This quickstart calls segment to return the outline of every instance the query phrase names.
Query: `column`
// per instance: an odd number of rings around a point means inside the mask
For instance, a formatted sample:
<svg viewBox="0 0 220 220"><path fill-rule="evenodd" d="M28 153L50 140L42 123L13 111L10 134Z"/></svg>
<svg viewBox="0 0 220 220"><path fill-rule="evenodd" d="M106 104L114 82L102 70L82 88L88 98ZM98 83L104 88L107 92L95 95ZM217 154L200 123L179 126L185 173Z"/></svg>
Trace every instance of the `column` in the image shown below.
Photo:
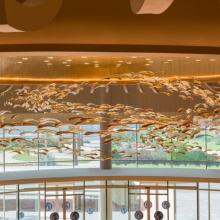
<svg viewBox="0 0 220 220"><path fill-rule="evenodd" d="M113 149L112 148L111 142L107 144L102 144L102 142L106 139L111 138L111 134L110 136L108 136L104 138L100 138L100 149L104 152L101 152L100 156L107 156L107 157L111 156L111 152L109 152ZM112 161L111 159L107 159L109 160L100 161L100 168L103 169L112 169ZM100 130L105 130L107 129L106 125L110 122L100 122ZM101 117L106 117L106 114L105 116L101 115L103 116Z"/></svg>
<svg viewBox="0 0 220 220"><path fill-rule="evenodd" d="M104 156L111 156L110 150L111 151L112 149L111 142L107 144L102 144L102 142L106 139L111 138L111 135L108 136L104 138L100 138L100 148L103 152L99 155ZM106 88L100 88L100 101L99 99L100 104L110 104L110 91L106 92ZM111 159L107 159L109 160L100 161L100 168L103 169L112 169L112 161ZM100 122L100 130L107 130L107 124L111 123L110 122L110 120L109 120L105 122ZM104 114L100 114L100 117L110 118L109 116Z"/></svg>

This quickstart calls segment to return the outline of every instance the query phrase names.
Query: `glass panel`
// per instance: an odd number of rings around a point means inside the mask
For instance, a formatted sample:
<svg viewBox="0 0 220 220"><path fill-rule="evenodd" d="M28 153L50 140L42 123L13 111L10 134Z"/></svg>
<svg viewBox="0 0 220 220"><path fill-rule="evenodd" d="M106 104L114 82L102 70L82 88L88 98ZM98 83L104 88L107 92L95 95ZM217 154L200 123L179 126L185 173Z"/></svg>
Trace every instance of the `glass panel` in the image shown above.
<svg viewBox="0 0 220 220"><path fill-rule="evenodd" d="M18 171L33 170L37 170L38 168L38 164L36 163L17 163L15 164L5 164L5 171Z"/></svg>
<svg viewBox="0 0 220 220"><path fill-rule="evenodd" d="M175 190L171 189L169 191L168 189L169 201L170 206L169 210L167 210L169 213L169 220L175 220L175 195L174 197L175 193ZM164 208L163 205L162 207ZM162 205L161 203L160 205Z"/></svg>
<svg viewBox="0 0 220 220"><path fill-rule="evenodd" d="M4 172L4 164L0 164L0 172Z"/></svg>
<svg viewBox="0 0 220 220"><path fill-rule="evenodd" d="M138 162L138 167L164 167L168 165L169 167L170 162L166 160L170 160L169 153L168 153L161 147L156 151L152 148L150 148L154 145L157 145L157 143L155 139L150 138L150 137L147 130L153 130L153 126L150 126L146 128L148 129L144 129L139 125L138 124L138 128L141 128L137 134L137 147L138 151L140 154L141 155ZM162 132L155 133L155 135L160 138L162 138L166 136L167 135L160 133Z"/></svg>
<svg viewBox="0 0 220 220"><path fill-rule="evenodd" d="M113 160L112 163L112 167L115 168L137 168L138 164L137 165L137 160Z"/></svg>
<svg viewBox="0 0 220 220"><path fill-rule="evenodd" d="M4 159L2 158L4 158L3 153L4 155L4 149L0 148L0 164L4 163ZM3 136L3 129L0 129L0 138L4 137ZM0 167L0 173L2 171L1 168L1 164Z"/></svg>
<svg viewBox="0 0 220 220"><path fill-rule="evenodd" d="M169 160L151 160L147 161L143 160L139 160L138 163L138 168L149 168L147 167L152 168L171 168L172 164L173 163Z"/></svg>
<svg viewBox="0 0 220 220"><path fill-rule="evenodd" d="M116 188L112 189L108 189L108 204L107 202L108 208L108 217L112 217L113 220L121 219L122 220L127 220L128 218L129 213L128 202L128 190L126 187L125 189L119 188ZM117 182L117 185L126 185L126 183L124 182L125 184L120 184L120 182ZM112 216L109 216L110 215Z"/></svg>
<svg viewBox="0 0 220 220"><path fill-rule="evenodd" d="M142 211L142 214L139 215L142 215L143 214L143 218L146 219L147 217L147 210L144 206L144 202L147 200L147 196L143 195L134 194L130 194L129 196L130 202L129 200L130 204L130 219L132 220L136 220L135 215L136 212L140 212L141 213Z"/></svg>
<svg viewBox="0 0 220 220"><path fill-rule="evenodd" d="M210 189L215 189L220 190L220 183L210 183Z"/></svg>
<svg viewBox="0 0 220 220"><path fill-rule="evenodd" d="M220 192L215 191L211 191L210 194L210 212L211 220L214 220L219 218L219 210L220 196Z"/></svg>
<svg viewBox="0 0 220 220"><path fill-rule="evenodd" d="M201 131L192 138L192 140L189 136L183 143L176 142L177 146L178 144L180 146L177 148L175 153L172 153L173 167L178 168L206 168L206 155L201 151L206 149L205 139L206 137L205 129L204 129ZM199 148L201 147L202 150L190 150L184 151L184 147L185 149L187 146Z"/></svg>
<svg viewBox="0 0 220 220"><path fill-rule="evenodd" d="M163 215L163 220L167 220L167 209L169 205L168 206L167 195L152 195L150 196L152 204L151 213L151 219L155 219L154 216L157 211L161 212ZM160 192L155 192L158 193ZM170 205L170 202L169 203Z"/></svg>
<svg viewBox="0 0 220 220"><path fill-rule="evenodd" d="M189 190L176 190L176 220L193 220L197 219L197 191Z"/></svg>
<svg viewBox="0 0 220 220"><path fill-rule="evenodd" d="M105 186L106 184L106 182L104 181L85 181L85 186L98 185L100 185Z"/></svg>
<svg viewBox="0 0 220 220"><path fill-rule="evenodd" d="M85 192L85 219L88 220L100 220L105 219L106 213L106 190L104 189L86 189Z"/></svg>
<svg viewBox="0 0 220 220"><path fill-rule="evenodd" d="M71 219L70 218L71 213L74 213L75 217L77 215L79 215L79 220L83 220L84 218L83 208L84 206L83 201L83 197L84 196L80 195L75 196L77 195L71 196L72 195L67 195L66 198L66 207L67 211L66 213L67 219Z"/></svg>
<svg viewBox="0 0 220 220"><path fill-rule="evenodd" d="M208 199L209 195L208 196L209 192L207 191L203 191L202 190L198 191L199 193L199 219L201 220L205 220L209 219L209 203Z"/></svg>
<svg viewBox="0 0 220 220"><path fill-rule="evenodd" d="M113 158L113 167L121 167L119 168L128 167L135 167L137 166L137 162L136 161L138 158L139 157L137 153L138 151L136 143L136 138L137 134L136 130L137 128L136 124L125 124L131 128L126 128L129 130L133 130L131 131L121 131L119 130L124 129L123 127L119 127L113 131L119 132L122 134L116 134L112 135L112 138L125 138L125 140L117 142L113 141L112 142L112 149L113 151L116 150L116 153L112 154Z"/></svg>
<svg viewBox="0 0 220 220"><path fill-rule="evenodd" d="M31 219L36 220L40 219L39 213L40 215L39 208L39 204L40 206L39 199L39 192L20 192L19 195L19 213L20 219L24 219L23 218L27 219Z"/></svg>
<svg viewBox="0 0 220 220"><path fill-rule="evenodd" d="M189 168L198 169L196 168L200 169L204 169L206 168L206 164L205 160L204 162L200 161L202 162L192 161L172 161L172 167L175 168Z"/></svg>
<svg viewBox="0 0 220 220"><path fill-rule="evenodd" d="M54 162L49 162L39 163L39 167L41 170L46 169L68 169L73 168L73 161L68 161L60 162L52 161Z"/></svg>
<svg viewBox="0 0 220 220"><path fill-rule="evenodd" d="M40 218L38 219L45 220L45 212L46 214L45 205L46 200L45 195L45 191L40 191L39 194L40 197L39 200L40 205L39 203L40 210L40 214L39 212Z"/></svg>
<svg viewBox="0 0 220 220"><path fill-rule="evenodd" d="M5 162L9 164L16 163L27 163L26 167L28 167L30 162L37 162L37 155L32 152L36 150L37 146L33 141L33 138L37 137L36 136L36 134L31 133L36 130L36 126L15 126L13 127L7 127L3 130L5 131L4 136L6 138L12 139L13 138L23 138L27 140L28 141L21 141L23 142L16 141L10 142L7 146L7 148L12 148L13 146L13 150L17 150L17 151L21 153L13 152L12 151L12 150L6 150L5 153ZM21 149L25 151L26 152L21 151ZM32 169L30 167L26 169ZM11 165L7 165L8 167Z"/></svg>
<svg viewBox="0 0 220 220"><path fill-rule="evenodd" d="M55 212L58 213L60 218L59 219L63 220L63 211L62 207L63 201L63 196L49 196L47 195L51 193L47 193L46 202L46 219L49 220L50 220L50 215ZM55 195L55 192L54 193Z"/></svg>
<svg viewBox="0 0 220 220"><path fill-rule="evenodd" d="M42 191L42 187L44 190L45 185L44 187L44 183L41 184L19 184L19 189L20 193L22 191L34 190L35 188L37 192L38 188L40 190L41 189Z"/></svg>
<svg viewBox="0 0 220 220"><path fill-rule="evenodd" d="M0 194L0 219L3 220L4 218L4 194ZM0 186L0 193L4 193L4 186Z"/></svg>
<svg viewBox="0 0 220 220"><path fill-rule="evenodd" d="M75 163L74 168L100 168L100 160L78 160L78 164L76 165Z"/></svg>
<svg viewBox="0 0 220 220"><path fill-rule="evenodd" d="M17 207L18 201L17 197L18 199L18 193L10 193L5 195L5 219L15 220L18 219L18 212Z"/></svg>
<svg viewBox="0 0 220 220"><path fill-rule="evenodd" d="M100 149L100 138L98 134L86 135L82 135L87 131L92 132L96 132L100 130L100 125L98 124L84 124L79 126L82 130L82 132L78 132L77 135L78 133L77 137L82 140L77 140L76 146L76 150L84 149L76 155L76 159L78 162L78 164L77 164L80 168L83 167L90 167L90 165L93 167L99 164L100 163L93 164L93 160L90 159L90 156L87 157L86 154L95 154L91 157L94 157L94 159L99 156L100 156L100 152L97 151L95 151ZM80 162L82 159L84 162L85 163ZM86 161L91 161L88 163L86 163Z"/></svg>
<svg viewBox="0 0 220 220"><path fill-rule="evenodd" d="M68 188L68 187L72 187L77 186L82 187L80 188L84 187L84 182L82 181L77 181L71 182L72 181L68 182L60 182L56 183L58 182L54 183L46 183L46 187L48 188L49 187L61 187L69 189Z"/></svg>

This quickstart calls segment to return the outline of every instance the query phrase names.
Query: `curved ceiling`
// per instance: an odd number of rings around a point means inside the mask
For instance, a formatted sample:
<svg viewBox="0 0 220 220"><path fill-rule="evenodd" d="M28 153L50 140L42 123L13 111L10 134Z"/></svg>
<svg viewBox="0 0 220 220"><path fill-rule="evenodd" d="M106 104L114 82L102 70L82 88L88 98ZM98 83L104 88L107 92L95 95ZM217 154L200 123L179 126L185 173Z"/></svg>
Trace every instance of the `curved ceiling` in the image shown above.
<svg viewBox="0 0 220 220"><path fill-rule="evenodd" d="M55 19L49 24L40 30L31 32L13 33L0 33L0 51L30 51L41 50L66 51L64 50L79 51L81 47L83 51L121 51L150 52L165 52L182 51L181 46L185 47L185 53L209 53L220 54L220 31L219 27L220 17L220 5L218 0L182 0L174 1L172 5L163 13L159 15L148 15L150 14L137 15L132 12L129 0L114 0L110 1L97 0L93 1L89 0L73 0L75 1L64 0L60 11ZM51 47L45 46L43 45L51 45ZM163 47L158 47L163 44Z"/></svg>

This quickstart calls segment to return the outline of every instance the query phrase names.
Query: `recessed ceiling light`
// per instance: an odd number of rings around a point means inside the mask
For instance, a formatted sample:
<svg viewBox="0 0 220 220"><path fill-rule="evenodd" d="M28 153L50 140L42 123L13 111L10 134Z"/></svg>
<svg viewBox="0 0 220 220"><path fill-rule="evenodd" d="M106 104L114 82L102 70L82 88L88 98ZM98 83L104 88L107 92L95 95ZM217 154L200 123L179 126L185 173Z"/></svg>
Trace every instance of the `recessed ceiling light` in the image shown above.
<svg viewBox="0 0 220 220"><path fill-rule="evenodd" d="M44 60L45 63L51 62L48 60Z"/></svg>
<svg viewBox="0 0 220 220"><path fill-rule="evenodd" d="M118 61L119 63L123 63L123 61Z"/></svg>
<svg viewBox="0 0 220 220"><path fill-rule="evenodd" d="M70 62L73 60L69 59L66 61Z"/></svg>
<svg viewBox="0 0 220 220"><path fill-rule="evenodd" d="M217 60L215 59L210 59L211 62L212 60L212 62Z"/></svg>
<svg viewBox="0 0 220 220"><path fill-rule="evenodd" d="M198 62L202 61L199 59L194 60L197 62Z"/></svg>
<svg viewBox="0 0 220 220"><path fill-rule="evenodd" d="M144 65L149 66L151 65L148 63Z"/></svg>
<svg viewBox="0 0 220 220"><path fill-rule="evenodd" d="M149 63L154 63L154 61L149 61Z"/></svg>
<svg viewBox="0 0 220 220"><path fill-rule="evenodd" d="M24 63L21 61L16 62L19 64L20 64Z"/></svg>
<svg viewBox="0 0 220 220"><path fill-rule="evenodd" d="M84 56L81 58L85 59L89 57Z"/></svg>
<svg viewBox="0 0 220 220"><path fill-rule="evenodd" d="M72 65L67 65L65 66L70 67Z"/></svg>
<svg viewBox="0 0 220 220"><path fill-rule="evenodd" d="M189 59L191 57L186 57L184 58Z"/></svg>
<svg viewBox="0 0 220 220"><path fill-rule="evenodd" d="M66 61L62 62L63 64L67 64L69 62L64 62Z"/></svg>
<svg viewBox="0 0 220 220"><path fill-rule="evenodd" d="M128 65L129 63L129 65L133 63L131 62L127 62Z"/></svg>
<svg viewBox="0 0 220 220"><path fill-rule="evenodd" d="M49 66L53 64L51 63L47 63L48 66L49 64Z"/></svg>
<svg viewBox="0 0 220 220"><path fill-rule="evenodd" d="M22 60L28 60L28 58L27 57L23 57Z"/></svg>
<svg viewBox="0 0 220 220"><path fill-rule="evenodd" d="M166 64L170 63L166 61L167 62L163 62Z"/></svg>
<svg viewBox="0 0 220 220"><path fill-rule="evenodd" d="M147 61L151 60L151 58L147 58L144 60L149 60Z"/></svg>
<svg viewBox="0 0 220 220"><path fill-rule="evenodd" d="M116 67L120 67L121 65L122 64L117 64Z"/></svg>
<svg viewBox="0 0 220 220"><path fill-rule="evenodd" d="M92 61L95 63L99 63L99 61Z"/></svg>
<svg viewBox="0 0 220 220"><path fill-rule="evenodd" d="M91 63L84 63L85 65L89 65Z"/></svg>
<svg viewBox="0 0 220 220"><path fill-rule="evenodd" d="M171 59L166 60L169 62L170 62L174 61Z"/></svg>
<svg viewBox="0 0 220 220"><path fill-rule="evenodd" d="M131 56L132 59L133 57L133 59L138 57L136 56Z"/></svg>
<svg viewBox="0 0 220 220"><path fill-rule="evenodd" d="M99 64L96 64L95 67L99 67Z"/></svg>
<svg viewBox="0 0 220 220"><path fill-rule="evenodd" d="M53 59L55 57L46 57L49 59Z"/></svg>

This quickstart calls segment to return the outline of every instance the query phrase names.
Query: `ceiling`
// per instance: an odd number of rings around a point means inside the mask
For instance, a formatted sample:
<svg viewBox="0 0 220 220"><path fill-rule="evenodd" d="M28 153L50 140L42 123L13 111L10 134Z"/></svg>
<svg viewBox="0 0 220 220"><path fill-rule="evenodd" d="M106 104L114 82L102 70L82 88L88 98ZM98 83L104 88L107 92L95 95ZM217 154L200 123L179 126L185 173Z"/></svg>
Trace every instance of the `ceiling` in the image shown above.
<svg viewBox="0 0 220 220"><path fill-rule="evenodd" d="M15 51L81 51L106 52L110 51L115 52L140 52L187 53L220 54L220 30L219 26L220 20L220 5L219 0L175 0L168 10L159 15L136 15L132 12L129 0L70 0L64 0L61 8L55 19L49 24L37 31L13 33L0 33L0 52ZM28 18L27 14L23 13L22 16ZM14 13L15 18L19 15Z"/></svg>

